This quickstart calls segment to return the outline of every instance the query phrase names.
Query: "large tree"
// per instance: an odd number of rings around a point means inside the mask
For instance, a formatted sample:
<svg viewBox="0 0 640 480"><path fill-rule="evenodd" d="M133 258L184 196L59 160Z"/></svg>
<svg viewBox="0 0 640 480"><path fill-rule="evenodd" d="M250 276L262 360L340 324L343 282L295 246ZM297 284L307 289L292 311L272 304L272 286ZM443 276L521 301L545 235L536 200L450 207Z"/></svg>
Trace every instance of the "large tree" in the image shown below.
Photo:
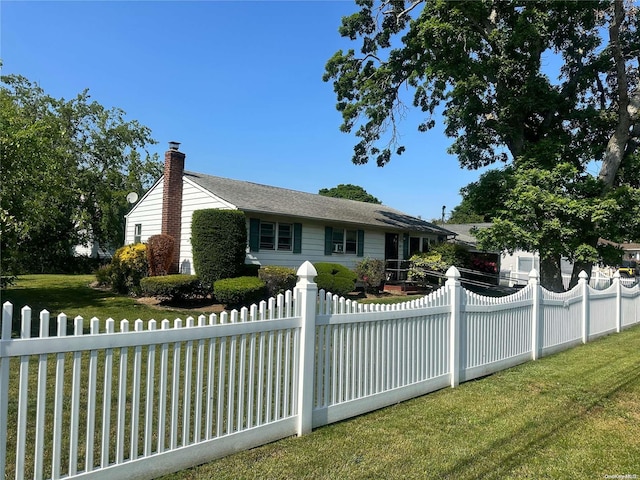
<svg viewBox="0 0 640 480"><path fill-rule="evenodd" d="M513 169L515 182L505 198L506 207L497 217L497 225L483 237L485 244L494 248L524 248L540 252L542 284L551 289L561 290L560 257L567 256L576 262L577 270L603 258L598 246L598 238L629 230L615 224L631 215L621 210L623 204L638 213L637 191L621 177L621 170L632 166L638 132L638 58L637 9L620 1L601 1L387 1L359 0L360 11L343 19L340 34L360 43L360 50L339 51L327 63L324 79L333 81L343 119L342 130L350 132L357 127L353 161L362 164L373 158L381 166L405 149L398 142L397 127L406 106L404 92L412 89L413 105L426 114L417 129L424 131L433 127L439 114L445 123L445 133L453 139L450 149L464 168L477 168L501 161L508 162ZM598 176L588 173L595 160L602 163Z"/></svg>
<svg viewBox="0 0 640 480"><path fill-rule="evenodd" d="M320 189L318 193L323 196L347 199L369 203L381 204L382 203L374 196L368 193L363 187L351 184L339 184L338 186L331 188L326 188Z"/></svg>
<svg viewBox="0 0 640 480"><path fill-rule="evenodd" d="M3 273L13 272L57 270L67 265L75 245L94 241L107 248L121 246L124 233L124 215L129 207L125 197L131 192L142 194L161 173L160 163L144 149L153 142L149 129L134 121L126 121L122 110L105 108L90 98L87 90L70 100L52 98L37 85L23 77L14 75L0 77L0 152L2 160L0 164L0 189L1 265Z"/></svg>
<svg viewBox="0 0 640 480"><path fill-rule="evenodd" d="M509 193L514 187L513 169L510 165L505 168L489 170L480 175L479 179L460 189L461 203L453 209L447 223L467 223L490 222L497 218L505 206L505 202Z"/></svg>

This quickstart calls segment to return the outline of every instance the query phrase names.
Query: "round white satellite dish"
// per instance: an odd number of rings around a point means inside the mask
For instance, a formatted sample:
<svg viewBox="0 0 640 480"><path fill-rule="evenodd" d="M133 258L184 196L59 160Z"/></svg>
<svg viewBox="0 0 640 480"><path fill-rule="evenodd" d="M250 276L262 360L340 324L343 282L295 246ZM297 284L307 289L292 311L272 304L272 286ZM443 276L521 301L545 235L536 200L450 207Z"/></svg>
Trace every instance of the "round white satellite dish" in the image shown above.
<svg viewBox="0 0 640 480"><path fill-rule="evenodd" d="M129 203L131 204L135 203L138 199L138 195L136 192L132 192L128 194L126 198Z"/></svg>

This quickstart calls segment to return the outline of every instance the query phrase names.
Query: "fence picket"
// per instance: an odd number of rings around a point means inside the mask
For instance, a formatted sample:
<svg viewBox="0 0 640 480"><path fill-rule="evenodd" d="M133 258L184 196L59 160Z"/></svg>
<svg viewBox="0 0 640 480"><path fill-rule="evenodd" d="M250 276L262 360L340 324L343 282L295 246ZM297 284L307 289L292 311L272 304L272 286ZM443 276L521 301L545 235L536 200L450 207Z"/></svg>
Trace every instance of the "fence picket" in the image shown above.
<svg viewBox="0 0 640 480"><path fill-rule="evenodd" d="M117 439L116 454L116 463L120 464L124 462L125 430L126 426L126 408L127 386L128 347L121 347L119 354L118 407L117 430L116 441ZM120 324L120 332L125 333L129 332L129 322L123 319Z"/></svg>
<svg viewBox="0 0 640 480"><path fill-rule="evenodd" d="M144 455L148 456L152 454L153 431L154 400L155 359L156 347L155 345L149 345L147 353L147 374L146 379L147 387L146 391L145 414L144 439ZM154 320L150 320L148 323L148 331L155 331L158 323Z"/></svg>
<svg viewBox="0 0 640 480"><path fill-rule="evenodd" d="M138 458L139 428L140 402L141 381L140 383L142 363L142 346L136 346L134 349L133 375L132 382L133 393L132 394L130 422L131 427L130 446L130 451L129 456L132 460ZM134 332L141 332L144 328L142 319L139 319L134 322Z"/></svg>
<svg viewBox="0 0 640 480"><path fill-rule="evenodd" d="M69 475L74 475L77 473L78 463L79 432L79 415L81 391L81 377L82 355L82 351L75 351L73 354L73 368L72 381L71 402L70 425L70 430ZM83 318L77 315L74 320L74 338L83 335Z"/></svg>
<svg viewBox="0 0 640 480"><path fill-rule="evenodd" d="M169 344L163 342L160 346L159 386L158 395L157 438L157 452L161 453L165 451L166 423L166 410L167 406L166 402L168 381ZM171 325L169 319L164 319L161 323L161 330L166 331L170 329Z"/></svg>
<svg viewBox="0 0 640 480"><path fill-rule="evenodd" d="M52 479L58 480L61 476L62 437L62 428L64 397L65 373L65 353L58 353L56 356L56 365L54 403L52 446L52 466L51 473ZM57 336L62 337L66 336L67 322L67 317L63 312L57 316ZM104 435L103 437L103 445L105 444Z"/></svg>
<svg viewBox="0 0 640 480"><path fill-rule="evenodd" d="M47 380L47 354L40 354L38 361L38 380L36 406L36 433L34 445L34 478L43 478L44 443L45 429L45 408ZM49 337L49 326L50 314L46 309L40 312L40 338Z"/></svg>
<svg viewBox="0 0 640 480"><path fill-rule="evenodd" d="M25 469L26 447L26 429L28 422L28 416L27 403L28 399L29 357L25 355L20 358L20 378L19 391L16 445L16 457L15 461L16 475L16 479L21 478ZM31 337L31 308L25 306L21 310L21 327L20 338L26 339Z"/></svg>
<svg viewBox="0 0 640 480"><path fill-rule="evenodd" d="M100 468L106 468L109 464L109 454L110 438L112 394L113 358L113 348L108 348L105 350L104 371L104 378L102 418L102 429L101 442L102 448L101 453ZM112 318L108 318L105 323L106 334L113 334L115 330L115 322Z"/></svg>
<svg viewBox="0 0 640 480"><path fill-rule="evenodd" d="M95 422L97 386L98 351L94 349L89 351L89 363L88 372L86 413L87 417L86 422L85 455L85 471L93 471L94 461ZM90 334L95 335L99 334L99 318L93 317L90 321Z"/></svg>

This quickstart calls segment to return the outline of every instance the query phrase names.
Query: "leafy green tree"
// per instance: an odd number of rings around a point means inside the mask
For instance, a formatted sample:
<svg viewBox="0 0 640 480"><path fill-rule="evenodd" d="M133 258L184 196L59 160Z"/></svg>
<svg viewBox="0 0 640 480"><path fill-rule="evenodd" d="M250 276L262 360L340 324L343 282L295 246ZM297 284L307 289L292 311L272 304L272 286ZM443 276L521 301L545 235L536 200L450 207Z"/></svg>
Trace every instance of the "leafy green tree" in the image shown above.
<svg viewBox="0 0 640 480"><path fill-rule="evenodd" d="M574 283L579 270L605 258L598 248L598 237L612 237L623 230L632 235L633 223L621 227L620 222L638 215L637 188L629 179L638 162L633 160L640 131L639 118L637 7L622 1L544 1L508 2L493 0L461 2L441 0L412 2L359 0L360 11L343 19L340 34L360 43L360 50L339 51L327 62L324 81L333 80L344 132L354 132L360 140L354 147L353 163L362 164L373 158L381 167L406 148L399 143L399 119L405 117L407 99L425 114L417 129L424 131L434 127L436 115L442 115L446 135L454 139L448 151L457 156L462 167L475 169L498 162L508 162L513 169L515 185L504 196L505 207L494 214L502 223L481 239L488 248L518 248L525 232L529 249L541 253L541 283L552 290L562 289L559 265L562 255L575 260ZM618 225L612 225L609 216L619 214L622 204L634 210L618 217ZM588 173L594 161L602 162L598 176ZM532 207L537 208L536 222L529 221ZM557 73L551 73L548 65L559 63ZM561 233L561 241L550 232Z"/></svg>
<svg viewBox="0 0 640 480"><path fill-rule="evenodd" d="M337 186L329 189L327 188L320 189L318 193L324 196L347 199L364 202L378 204L383 203L377 199L377 198L370 194L362 187L350 184L340 184Z"/></svg>
<svg viewBox="0 0 640 480"><path fill-rule="evenodd" d="M502 169L495 169L489 170L482 174L476 182L471 182L459 191L462 198L462 203L454 208L447 222L452 223L467 223L490 222L497 217L500 211L504 210L504 205L509 192L514 188L513 168L508 166Z"/></svg>
<svg viewBox="0 0 640 480"><path fill-rule="evenodd" d="M161 164L144 149L153 142L149 129L134 121L126 121L122 110L105 108L90 98L86 90L71 100L51 98L37 85L21 76L12 75L0 77L0 151L2 159L0 166L0 216L2 257L1 272L49 271L62 269L68 264L74 245L96 241L105 248L119 247L124 239L124 215L129 207L125 196L130 192L142 194L161 173Z"/></svg>

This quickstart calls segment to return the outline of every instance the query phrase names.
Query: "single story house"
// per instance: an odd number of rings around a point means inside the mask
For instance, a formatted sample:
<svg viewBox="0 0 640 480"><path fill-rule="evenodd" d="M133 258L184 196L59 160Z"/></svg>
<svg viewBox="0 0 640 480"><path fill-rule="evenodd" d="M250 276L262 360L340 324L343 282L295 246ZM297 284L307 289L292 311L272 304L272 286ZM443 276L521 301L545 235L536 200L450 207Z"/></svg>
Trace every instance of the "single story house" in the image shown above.
<svg viewBox="0 0 640 480"><path fill-rule="evenodd" d="M194 274L190 227L194 210L215 208L243 210L247 218L248 241L246 264L286 266L296 268L304 261L338 263L351 268L364 257L388 260L407 259L415 251L426 251L430 244L445 241L454 234L448 230L384 205L353 201L197 173L184 170L185 154L178 150L179 144L172 141L165 157L164 174L134 206L126 216L125 244L144 242L151 236L162 232L180 240L171 271Z"/></svg>

